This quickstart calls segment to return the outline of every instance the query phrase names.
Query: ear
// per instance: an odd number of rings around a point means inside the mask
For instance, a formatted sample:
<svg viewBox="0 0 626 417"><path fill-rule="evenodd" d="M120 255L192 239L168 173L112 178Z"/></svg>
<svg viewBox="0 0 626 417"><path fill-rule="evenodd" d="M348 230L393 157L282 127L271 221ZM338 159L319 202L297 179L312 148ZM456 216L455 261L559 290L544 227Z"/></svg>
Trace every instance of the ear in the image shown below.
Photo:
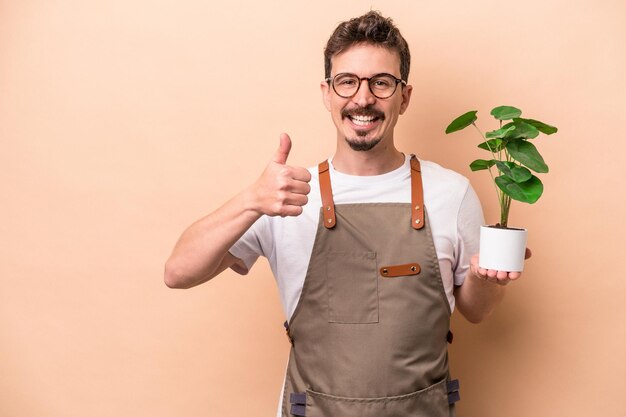
<svg viewBox="0 0 626 417"><path fill-rule="evenodd" d="M399 114L403 114L405 112L408 107L410 100L412 91L412 87L411 85L407 85L402 88L402 102L400 108Z"/></svg>
<svg viewBox="0 0 626 417"><path fill-rule="evenodd" d="M322 94L322 99L324 104L328 111L331 111L330 103L331 99L331 90L330 85L325 81L320 82L320 86Z"/></svg>

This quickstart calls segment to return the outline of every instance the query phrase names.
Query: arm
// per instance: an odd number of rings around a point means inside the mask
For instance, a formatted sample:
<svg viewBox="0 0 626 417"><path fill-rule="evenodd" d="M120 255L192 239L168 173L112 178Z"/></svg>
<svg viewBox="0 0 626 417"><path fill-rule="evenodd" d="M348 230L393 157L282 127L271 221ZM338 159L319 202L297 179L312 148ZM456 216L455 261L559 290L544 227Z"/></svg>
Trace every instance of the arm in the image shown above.
<svg viewBox="0 0 626 417"><path fill-rule="evenodd" d="M262 215L298 216L302 211L302 207L308 202L307 195L310 190L308 183L311 178L310 173L304 168L287 166L286 162L291 146L291 141L288 135L282 133L278 150L260 177L255 183L238 194L214 212L195 222L183 232L165 265L165 283L170 288L189 288L210 280L227 268L242 262L227 251Z"/></svg>
<svg viewBox="0 0 626 417"><path fill-rule="evenodd" d="M455 288L454 293L457 308L467 320L473 323L479 323L490 315L496 305L500 302L504 295L505 290L504 286L510 282L521 278L521 272L511 272L490 270L486 270L478 267L478 255L474 255L471 259L470 266L465 279L462 285ZM526 248L526 260L531 256L531 251Z"/></svg>

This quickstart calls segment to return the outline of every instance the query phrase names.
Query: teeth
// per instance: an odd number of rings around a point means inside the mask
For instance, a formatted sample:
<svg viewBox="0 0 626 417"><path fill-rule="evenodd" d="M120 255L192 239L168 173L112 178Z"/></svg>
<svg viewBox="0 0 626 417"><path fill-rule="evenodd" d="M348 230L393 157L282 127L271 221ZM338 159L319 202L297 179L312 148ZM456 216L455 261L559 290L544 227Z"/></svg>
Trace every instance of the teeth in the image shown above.
<svg viewBox="0 0 626 417"><path fill-rule="evenodd" d="M374 120L374 117L372 116L351 116L352 119L364 122L370 122Z"/></svg>
<svg viewBox="0 0 626 417"><path fill-rule="evenodd" d="M375 117L371 116L351 116L350 118L354 124L363 126L368 124L374 121Z"/></svg>

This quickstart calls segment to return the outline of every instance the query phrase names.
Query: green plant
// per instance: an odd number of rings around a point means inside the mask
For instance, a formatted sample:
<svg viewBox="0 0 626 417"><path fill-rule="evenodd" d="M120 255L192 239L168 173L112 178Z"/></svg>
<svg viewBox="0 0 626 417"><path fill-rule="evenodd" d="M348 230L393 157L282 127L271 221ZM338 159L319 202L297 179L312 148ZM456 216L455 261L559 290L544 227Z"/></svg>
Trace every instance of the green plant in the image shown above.
<svg viewBox="0 0 626 417"><path fill-rule="evenodd" d="M500 128L483 134L475 124L477 111L470 111L453 120L446 129L446 134L461 130L472 124L480 134L484 141L477 146L492 153L492 159L476 159L470 165L471 171L488 170L494 183L500 206L500 223L496 226L507 227L511 200L512 199L532 204L536 202L543 193L543 184L531 171L538 173L546 173L550 170L534 145L530 141L542 133L549 135L557 132L557 128L536 120L521 118L522 111L514 107L508 106L500 106L493 109L491 113L500 123ZM497 168L498 176L494 177L492 170L493 165ZM503 125L503 121L511 121Z"/></svg>

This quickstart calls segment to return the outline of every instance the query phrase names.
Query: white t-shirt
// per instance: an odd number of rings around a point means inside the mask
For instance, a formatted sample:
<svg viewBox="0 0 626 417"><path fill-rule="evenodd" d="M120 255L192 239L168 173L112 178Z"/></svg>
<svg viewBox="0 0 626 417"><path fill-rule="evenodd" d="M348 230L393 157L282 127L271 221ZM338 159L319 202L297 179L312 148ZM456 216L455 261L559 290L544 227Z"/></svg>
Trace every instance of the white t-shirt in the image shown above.
<svg viewBox="0 0 626 417"><path fill-rule="evenodd" d="M424 204L426 208L445 290L452 310L454 309L454 286L462 284L468 269L471 256L478 252L480 226L484 224L481 205L468 180L456 172L446 169L432 162L420 160L424 193ZM263 216L230 248L230 253L243 261L246 268L232 267L237 273L246 274L260 255L267 258L278 285L282 305L287 321L291 319L302 290L318 225L321 202L317 166L309 169L312 176L308 203L304 207L303 213L296 217L275 217ZM396 170L381 175L369 176L353 176L336 171L330 160L330 174L335 204L395 202L411 203L410 157L406 155L404 164Z"/></svg>

